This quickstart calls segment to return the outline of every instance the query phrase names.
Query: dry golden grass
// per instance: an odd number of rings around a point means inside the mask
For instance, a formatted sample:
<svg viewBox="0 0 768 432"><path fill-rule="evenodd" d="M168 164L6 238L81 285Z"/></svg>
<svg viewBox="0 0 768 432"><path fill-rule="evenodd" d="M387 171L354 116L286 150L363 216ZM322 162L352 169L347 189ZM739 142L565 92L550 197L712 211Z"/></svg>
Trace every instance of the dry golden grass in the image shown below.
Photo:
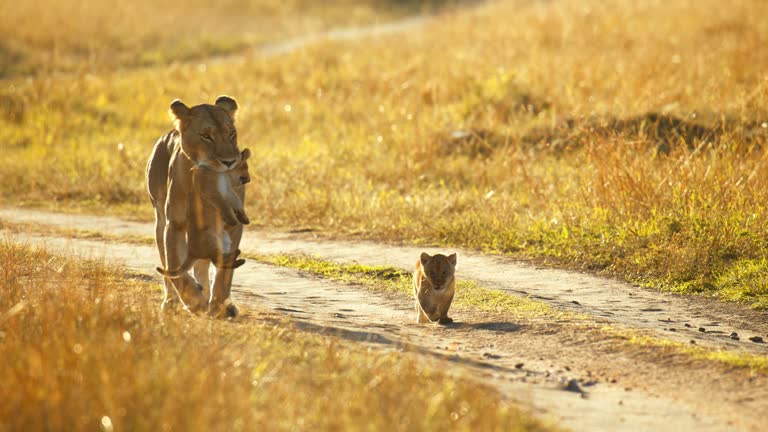
<svg viewBox="0 0 768 432"><path fill-rule="evenodd" d="M365 0L336 0L322 3L309 0L227 0L214 2L199 0L175 0L160 2L137 0L129 2L114 0L27 0L23 2L0 0L0 77L31 73L38 75L59 71L95 71L127 66L141 66L204 58L208 56L234 53L247 47L295 35L316 32L339 26L359 25L389 20L410 13L431 11L450 2L445 0L413 1Z"/></svg>
<svg viewBox="0 0 768 432"><path fill-rule="evenodd" d="M403 353L373 351L335 338L297 332L284 322L255 313L235 323L230 323L159 312L157 284L95 262L82 262L0 240L0 359L0 380L5 390L0 401L0 431L37 430L359 430L363 424L366 430L551 430L502 402L497 394L484 386L438 371L439 363L423 362Z"/></svg>
<svg viewBox="0 0 768 432"><path fill-rule="evenodd" d="M759 0L715 1L564 0L549 2L505 1L441 17L422 32L350 43L325 43L277 58L256 59L241 65L178 66L118 74L9 81L0 91L0 137L6 163L0 167L4 203L102 209L149 219L141 172L154 140L170 126L164 111L175 96L189 103L211 102L220 92L236 96L243 106L239 121L241 144L254 150L253 172L258 179L248 187L249 212L256 223L269 227L307 227L331 233L465 246L618 275L634 281L686 292L710 292L763 307L768 306L766 283L767 192L760 182L768 176L765 122L768 118L768 50L767 4Z"/></svg>

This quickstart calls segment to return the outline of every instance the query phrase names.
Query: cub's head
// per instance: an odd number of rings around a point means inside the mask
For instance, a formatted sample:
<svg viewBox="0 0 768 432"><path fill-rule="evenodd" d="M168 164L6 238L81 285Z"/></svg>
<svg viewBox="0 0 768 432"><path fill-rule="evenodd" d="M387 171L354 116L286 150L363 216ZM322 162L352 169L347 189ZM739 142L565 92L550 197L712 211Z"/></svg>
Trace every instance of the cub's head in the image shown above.
<svg viewBox="0 0 768 432"><path fill-rule="evenodd" d="M181 147L183 152L195 165L205 167L216 172L223 172L228 170L240 161L240 152L237 146L237 133L234 122L238 105L234 98L226 96L221 96L215 100L215 105L203 104L194 106L190 108L178 99L171 104L170 109L177 129L181 136Z"/></svg>
<svg viewBox="0 0 768 432"><path fill-rule="evenodd" d="M245 185L251 181L247 160L250 158L251 154L250 150L247 148L241 152L241 156L239 164L232 170L230 175L232 183L237 186L240 185Z"/></svg>
<svg viewBox="0 0 768 432"><path fill-rule="evenodd" d="M455 253L448 256L438 254L431 256L425 252L420 255L420 262L424 273L436 291L448 286L454 277L457 258Z"/></svg>

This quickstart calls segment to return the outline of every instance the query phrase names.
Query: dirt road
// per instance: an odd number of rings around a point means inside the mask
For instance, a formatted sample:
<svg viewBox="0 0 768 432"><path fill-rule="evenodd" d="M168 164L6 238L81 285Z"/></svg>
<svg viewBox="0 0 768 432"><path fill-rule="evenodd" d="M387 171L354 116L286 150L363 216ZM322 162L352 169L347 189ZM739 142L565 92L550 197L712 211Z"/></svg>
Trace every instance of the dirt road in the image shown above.
<svg viewBox="0 0 768 432"><path fill-rule="evenodd" d="M360 287L328 282L290 270L249 262L236 272L233 298L245 308L269 308L290 318L299 329L333 335L386 350L407 350L431 358L444 359L448 369L477 378L498 388L505 396L572 430L761 430L768 386L766 377L726 371L701 363L687 365L647 356L641 351L616 350L616 340L595 337L584 328L603 325L642 330L678 340L696 340L698 344L765 355L766 347L746 340L752 334L768 335L763 314L708 300L666 295L578 273L535 268L502 258L459 250L458 276L515 295L531 295L562 309L573 310L595 317L588 323L554 323L541 319L511 320L507 317L467 310L456 310L457 326L449 327L414 325L410 301L372 293ZM313 240L299 235L247 231L241 249L257 254L307 252L325 259L410 268L422 248L358 242ZM158 260L155 248L117 241L101 241L38 234L33 227L22 233L4 233L9 238L122 264L153 277ZM99 232L113 235L152 237L152 224L131 222L113 218L73 215L15 209L1 209L0 221ZM739 342L726 337L733 330L744 336Z"/></svg>

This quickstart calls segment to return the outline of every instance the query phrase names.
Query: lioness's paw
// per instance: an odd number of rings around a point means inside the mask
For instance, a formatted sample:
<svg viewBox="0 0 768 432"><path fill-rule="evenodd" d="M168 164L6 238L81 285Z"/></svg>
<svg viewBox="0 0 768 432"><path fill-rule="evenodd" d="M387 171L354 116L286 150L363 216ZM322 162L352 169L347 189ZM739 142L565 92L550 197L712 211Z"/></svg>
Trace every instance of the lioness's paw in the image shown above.
<svg viewBox="0 0 768 432"><path fill-rule="evenodd" d="M234 318L238 316L239 312L238 308L228 299L222 304L211 304L208 311L209 315L213 318Z"/></svg>
<svg viewBox="0 0 768 432"><path fill-rule="evenodd" d="M446 317L442 318L441 317L438 321L437 320L438 324L445 325L450 324L454 322L452 318Z"/></svg>
<svg viewBox="0 0 768 432"><path fill-rule="evenodd" d="M229 304L226 308L225 315L226 318L235 318L239 315L239 311L237 307L233 304Z"/></svg>

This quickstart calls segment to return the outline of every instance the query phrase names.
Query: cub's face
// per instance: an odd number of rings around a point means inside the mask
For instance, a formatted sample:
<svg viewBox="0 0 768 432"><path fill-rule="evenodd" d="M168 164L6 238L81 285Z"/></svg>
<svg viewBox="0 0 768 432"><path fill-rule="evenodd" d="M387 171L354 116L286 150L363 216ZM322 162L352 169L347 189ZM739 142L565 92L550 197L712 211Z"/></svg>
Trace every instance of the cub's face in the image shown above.
<svg viewBox="0 0 768 432"><path fill-rule="evenodd" d="M250 182L251 180L248 163L247 161L251 154L250 150L247 148L241 152L241 156L239 164L232 170L230 175L232 183L236 186L241 186L246 184Z"/></svg>
<svg viewBox="0 0 768 432"><path fill-rule="evenodd" d="M195 165L219 172L225 172L240 162L241 155L237 145L237 133L234 122L235 116L238 106L235 100L226 96L220 96L213 105L203 104L189 108L183 102L176 100L171 105L171 111L175 119L176 127L181 135L181 144L182 150Z"/></svg>
<svg viewBox="0 0 768 432"><path fill-rule="evenodd" d="M455 253L448 256L438 254L431 256L422 252L420 259L421 264L425 275L435 290L440 290L449 286L454 277L457 258Z"/></svg>

